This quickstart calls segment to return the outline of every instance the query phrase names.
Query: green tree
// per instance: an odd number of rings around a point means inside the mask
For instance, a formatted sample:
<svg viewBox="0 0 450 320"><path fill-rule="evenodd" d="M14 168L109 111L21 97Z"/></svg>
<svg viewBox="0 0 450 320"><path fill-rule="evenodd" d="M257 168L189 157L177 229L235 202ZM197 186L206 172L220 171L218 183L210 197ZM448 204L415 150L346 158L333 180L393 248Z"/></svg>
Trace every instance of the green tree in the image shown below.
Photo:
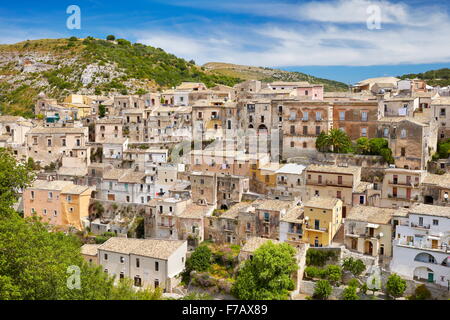
<svg viewBox="0 0 450 320"><path fill-rule="evenodd" d="M343 292L342 296L343 300L358 300L360 299L358 295L357 294L357 290L356 292L357 287L353 286L349 286L343 290Z"/></svg>
<svg viewBox="0 0 450 320"><path fill-rule="evenodd" d="M294 283L291 276L298 268L295 256L295 249L288 244L284 243L278 244L268 241L254 252L253 258L245 261L238 273L236 280L232 288L232 293L238 298L242 300L283 300L288 298L289 292L294 289Z"/></svg>
<svg viewBox="0 0 450 320"><path fill-rule="evenodd" d="M322 131L319 135L316 140L316 149L321 152L327 152L329 151L328 138L328 137L326 133Z"/></svg>
<svg viewBox="0 0 450 320"><path fill-rule="evenodd" d="M428 300L432 298L432 295L428 288L423 284L420 285L416 287L414 295L413 295L408 299L413 300Z"/></svg>
<svg viewBox="0 0 450 320"><path fill-rule="evenodd" d="M369 139L365 137L362 137L356 140L356 146L358 153L365 155L367 155L371 154Z"/></svg>
<svg viewBox="0 0 450 320"><path fill-rule="evenodd" d="M16 161L11 151L6 149L0 148L0 216L10 215L12 213L11 208L14 203L18 201L19 191L29 186L33 181L35 176L29 168L28 165Z"/></svg>
<svg viewBox="0 0 450 320"><path fill-rule="evenodd" d="M99 105L99 116L100 118L104 118L106 114L106 107L103 105Z"/></svg>
<svg viewBox="0 0 450 320"><path fill-rule="evenodd" d="M108 35L106 38L106 40L111 41L113 41L117 38L113 35Z"/></svg>
<svg viewBox="0 0 450 320"><path fill-rule="evenodd" d="M406 289L406 281L396 274L391 274L393 275L390 275L386 284L386 293L395 299L399 297L403 296L404 293Z"/></svg>
<svg viewBox="0 0 450 320"><path fill-rule="evenodd" d="M187 259L186 264L186 268L191 271L193 270L201 272L207 271L211 265L211 261L212 253L208 246L204 245L200 245L202 246L197 247L190 257Z"/></svg>
<svg viewBox="0 0 450 320"><path fill-rule="evenodd" d="M341 281L342 277L342 270L340 266L336 265L328 265L326 268L326 276L329 281L334 285L336 285Z"/></svg>
<svg viewBox="0 0 450 320"><path fill-rule="evenodd" d="M332 291L332 287L329 282L328 280L318 280L315 286L313 297L315 299L323 300L327 300L330 295L331 295Z"/></svg>
<svg viewBox="0 0 450 320"><path fill-rule="evenodd" d="M346 133L341 130L337 129L333 129L329 131L328 138L327 137L328 144L331 148L332 152L337 153L347 153L352 150L351 149L351 141L349 137Z"/></svg>
<svg viewBox="0 0 450 320"><path fill-rule="evenodd" d="M350 271L354 276L358 276L363 272L365 271L366 267L364 263L361 259L356 259L356 260L351 257L344 259L343 264L343 269L347 271Z"/></svg>

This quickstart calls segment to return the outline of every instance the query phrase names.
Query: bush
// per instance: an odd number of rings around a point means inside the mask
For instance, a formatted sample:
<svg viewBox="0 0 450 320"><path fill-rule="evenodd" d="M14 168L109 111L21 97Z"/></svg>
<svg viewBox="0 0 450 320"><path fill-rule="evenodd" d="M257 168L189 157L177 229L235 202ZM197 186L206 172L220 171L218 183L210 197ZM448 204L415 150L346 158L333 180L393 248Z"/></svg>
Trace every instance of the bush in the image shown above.
<svg viewBox="0 0 450 320"><path fill-rule="evenodd" d="M349 288L350 287L353 287L358 288L359 286L359 281L356 279L355 278L351 279L348 283Z"/></svg>
<svg viewBox="0 0 450 320"><path fill-rule="evenodd" d="M363 283L360 287L360 291L364 294L366 294L368 290L368 287L366 283Z"/></svg>
<svg viewBox="0 0 450 320"><path fill-rule="evenodd" d="M323 267L329 259L336 259L336 251L326 250L308 249L306 256L306 265L310 266L314 266Z"/></svg>
<svg viewBox="0 0 450 320"><path fill-rule="evenodd" d="M343 265L343 269L347 271L349 271L355 276L359 276L364 270L365 272L366 267L363 261L359 259L356 260L351 257L349 258L344 259Z"/></svg>
<svg viewBox="0 0 450 320"><path fill-rule="evenodd" d="M211 258L212 254L210 249L206 246L202 245L197 248L196 249L188 259L187 258L186 265L187 269L193 270L201 272L207 271L210 268L211 264Z"/></svg>
<svg viewBox="0 0 450 320"><path fill-rule="evenodd" d="M358 300L360 299L358 295L357 296L356 288L358 287L353 286L349 286L343 290L343 292L342 296L343 300Z"/></svg>
<svg viewBox="0 0 450 320"><path fill-rule="evenodd" d="M323 300L325 300L331 295L332 291L332 287L328 281L326 280L319 280L316 284L314 291L313 297L316 299Z"/></svg>
<svg viewBox="0 0 450 320"><path fill-rule="evenodd" d="M413 294L410 298L410 300L428 300L432 298L432 295L428 288L423 284L422 284L417 287L416 287L414 295Z"/></svg>
<svg viewBox="0 0 450 320"><path fill-rule="evenodd" d="M390 275L386 284L386 293L395 299L396 298L401 297L406 289L406 281L396 274L391 274L393 275Z"/></svg>
<svg viewBox="0 0 450 320"><path fill-rule="evenodd" d="M309 267L306 267L304 272L305 272L306 277L311 279L315 278L319 278L320 276L320 271L317 267L311 266L307 266Z"/></svg>
<svg viewBox="0 0 450 320"><path fill-rule="evenodd" d="M326 276L326 277L332 284L336 285L341 281L342 277L342 271L340 266L334 265L328 265L325 270Z"/></svg>

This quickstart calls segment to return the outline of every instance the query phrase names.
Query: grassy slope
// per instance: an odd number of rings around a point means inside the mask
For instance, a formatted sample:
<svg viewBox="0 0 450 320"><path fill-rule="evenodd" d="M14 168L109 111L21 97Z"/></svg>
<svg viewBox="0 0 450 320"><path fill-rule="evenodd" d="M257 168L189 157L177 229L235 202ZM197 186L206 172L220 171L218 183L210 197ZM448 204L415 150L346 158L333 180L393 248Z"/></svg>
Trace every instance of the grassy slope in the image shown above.
<svg viewBox="0 0 450 320"><path fill-rule="evenodd" d="M418 78L424 80L426 80L428 85L435 86L442 86L440 87L449 86L450 84L450 69L448 68L442 68L444 69L432 70L423 73L413 74L408 74L401 76L399 76L399 78L404 79L411 79Z"/></svg>
<svg viewBox="0 0 450 320"><path fill-rule="evenodd" d="M238 77L247 80L254 79L267 82L276 81L307 81L313 84L323 84L325 88L325 91L347 91L349 87L345 84L337 81L319 78L298 72L291 72L275 69L268 68L247 66L232 64L212 62L213 63L208 63L203 66L210 73L234 77Z"/></svg>

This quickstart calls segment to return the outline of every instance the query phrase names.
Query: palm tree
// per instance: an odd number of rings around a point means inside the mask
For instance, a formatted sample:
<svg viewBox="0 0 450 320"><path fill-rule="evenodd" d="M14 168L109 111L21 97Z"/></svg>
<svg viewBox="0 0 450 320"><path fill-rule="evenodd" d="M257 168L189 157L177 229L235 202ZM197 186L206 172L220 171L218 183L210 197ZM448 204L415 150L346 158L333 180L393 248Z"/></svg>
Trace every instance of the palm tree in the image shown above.
<svg viewBox="0 0 450 320"><path fill-rule="evenodd" d="M331 147L331 151L335 153L344 153L348 152L351 146L351 141L347 134L341 130L337 129L332 129L327 136L327 145Z"/></svg>

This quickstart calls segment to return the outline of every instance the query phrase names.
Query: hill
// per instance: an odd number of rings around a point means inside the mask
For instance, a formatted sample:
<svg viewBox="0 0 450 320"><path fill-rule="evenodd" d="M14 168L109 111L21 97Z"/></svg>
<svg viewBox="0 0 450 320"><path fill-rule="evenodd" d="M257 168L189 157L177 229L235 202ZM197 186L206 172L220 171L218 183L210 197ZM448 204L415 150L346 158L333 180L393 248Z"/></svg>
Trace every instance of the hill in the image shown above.
<svg viewBox="0 0 450 320"><path fill-rule="evenodd" d="M317 78L297 72L290 72L267 68L241 66L219 63L208 64L202 67L196 65L194 61L187 61L166 52L162 49L137 43L132 43L124 39L110 41L91 38L79 39L73 37L68 39L45 39L22 42L10 45L0 45L0 113L32 117L34 105L39 93L43 92L50 98L61 99L72 93L104 95L111 94L141 94L150 90L159 90L179 85L183 81L203 82L209 87L219 84L231 86L248 79L256 79L266 81L305 81L324 84L326 90L339 91L346 90L347 86L343 83Z"/></svg>
<svg viewBox="0 0 450 320"><path fill-rule="evenodd" d="M448 86L450 85L450 69L448 68L442 68L444 69L432 70L423 73L413 74L407 74L399 77L399 78L404 79L414 79L416 78L424 80L430 85L433 86L439 86L443 87Z"/></svg>
<svg viewBox="0 0 450 320"><path fill-rule="evenodd" d="M281 81L307 81L313 84L323 84L326 91L347 91L349 86L344 83L316 77L299 72L292 72L276 69L269 68L248 66L224 63L216 62L211 62L202 66L206 71L217 75L240 78L247 80L254 79L266 82Z"/></svg>
<svg viewBox="0 0 450 320"><path fill-rule="evenodd" d="M192 61L189 62L166 52L162 49L131 42L121 39L114 41L99 40L90 37L83 40L75 38L65 39L47 39L21 42L16 44L0 46L0 112L14 115L33 116L33 109L36 97L41 92L52 98L60 99L71 93L106 95L111 93L128 94L138 94L153 89L163 89L178 85L184 81L204 82L209 87L219 84L223 84L231 86L242 81L242 79L206 73Z"/></svg>

